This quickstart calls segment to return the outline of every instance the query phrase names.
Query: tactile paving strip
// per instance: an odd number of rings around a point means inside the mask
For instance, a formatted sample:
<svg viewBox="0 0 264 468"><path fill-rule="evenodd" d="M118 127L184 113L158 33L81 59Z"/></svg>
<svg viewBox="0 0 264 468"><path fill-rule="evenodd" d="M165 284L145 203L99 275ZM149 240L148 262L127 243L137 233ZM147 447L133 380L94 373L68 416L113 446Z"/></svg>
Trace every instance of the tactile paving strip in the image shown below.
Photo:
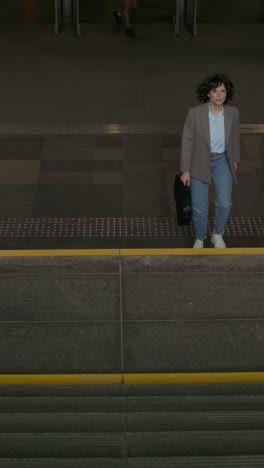
<svg viewBox="0 0 264 468"><path fill-rule="evenodd" d="M105 238L120 238L139 239L154 238L158 239L171 238L182 238L194 237L193 226L178 226L176 218L172 217L154 218L156 217L142 217L98 218L82 217L80 218L6 218L0 220L0 238L31 238L35 239L48 238L92 238L96 239ZM264 218L259 216L257 217L231 217L227 223L225 235L231 237L264 237ZM208 229L210 235L213 228L213 219L209 219L208 224Z"/></svg>

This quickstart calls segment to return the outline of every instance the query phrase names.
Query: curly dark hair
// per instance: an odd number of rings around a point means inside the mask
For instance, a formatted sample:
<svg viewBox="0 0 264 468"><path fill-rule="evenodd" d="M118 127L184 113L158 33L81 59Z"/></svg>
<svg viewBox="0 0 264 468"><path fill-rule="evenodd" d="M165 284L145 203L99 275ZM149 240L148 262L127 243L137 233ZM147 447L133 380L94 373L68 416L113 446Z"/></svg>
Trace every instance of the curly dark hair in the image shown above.
<svg viewBox="0 0 264 468"><path fill-rule="evenodd" d="M200 102L204 103L209 101L209 97L208 94L211 90L215 89L223 84L224 84L227 92L226 99L224 103L225 104L234 97L234 86L232 82L228 76L224 74L218 73L214 73L203 80L199 86L197 87L196 94L197 97Z"/></svg>

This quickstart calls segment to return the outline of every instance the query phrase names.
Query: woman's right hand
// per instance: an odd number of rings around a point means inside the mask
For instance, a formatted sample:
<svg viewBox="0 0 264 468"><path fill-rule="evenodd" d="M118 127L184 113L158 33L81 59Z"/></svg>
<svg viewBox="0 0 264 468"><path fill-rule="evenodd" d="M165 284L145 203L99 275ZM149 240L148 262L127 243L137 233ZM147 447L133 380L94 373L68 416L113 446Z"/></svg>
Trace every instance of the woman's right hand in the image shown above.
<svg viewBox="0 0 264 468"><path fill-rule="evenodd" d="M181 176L181 181L182 181L184 185L190 186L190 182L191 178L190 177L190 173L188 172L183 172Z"/></svg>

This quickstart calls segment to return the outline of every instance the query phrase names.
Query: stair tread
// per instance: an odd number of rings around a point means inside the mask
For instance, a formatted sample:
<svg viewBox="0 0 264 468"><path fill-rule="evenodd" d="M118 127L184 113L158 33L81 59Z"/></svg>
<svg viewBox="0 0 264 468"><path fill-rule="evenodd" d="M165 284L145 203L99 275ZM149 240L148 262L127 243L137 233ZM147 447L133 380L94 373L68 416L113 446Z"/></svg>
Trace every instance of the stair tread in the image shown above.
<svg viewBox="0 0 264 468"><path fill-rule="evenodd" d="M33 458L20 459L12 458L4 458L4 464L5 468L46 468L47 466L50 468L134 468L227 468L263 468L264 464L264 456L260 455L251 455L249 456L240 456L202 457L178 457L154 458L152 457L136 458L64 458L60 459L56 458ZM1 467L1 458L0 465Z"/></svg>
<svg viewBox="0 0 264 468"><path fill-rule="evenodd" d="M184 432L140 433L95 433L91 434L83 433L50 434L46 433L0 434L0 457L18 456L22 457L29 456L65 457L84 456L90 457L103 456L114 456L119 457L125 454L131 457L146 456L170 456L235 455L264 454L264 431L205 431L201 432L193 431Z"/></svg>
<svg viewBox="0 0 264 468"><path fill-rule="evenodd" d="M70 388L66 388L66 396L62 391L45 388L44 394L39 390L30 389L17 395L13 388L9 395L7 387L1 394L0 399L0 466L4 459L4 468L21 467L20 460L26 460L24 465L28 468L52 466L72 468L85 466L115 468L132 467L136 468L175 467L245 467L264 467L264 394L259 391L264 387L252 387L256 392L239 394L227 391L227 393L191 394L172 394L173 388L165 390L165 394L159 395L157 387L152 395L150 387L147 394L140 388L138 394L136 388L120 386L116 388L104 388L97 396L95 389L73 388L73 395ZM51 461L46 464L44 458ZM51 460L56 457L56 463ZM76 460L69 464L69 460Z"/></svg>
<svg viewBox="0 0 264 468"><path fill-rule="evenodd" d="M181 396L177 395L175 396L142 396L136 397L132 396L122 397L91 397L87 396L63 397L56 396L19 397L0 397L0 413L36 411L36 412L57 410L55 412L80 411L90 411L92 412L105 411L113 412L125 410L128 412L137 411L193 411L230 410L239 409L244 411L253 410L264 410L264 395L229 395Z"/></svg>
<svg viewBox="0 0 264 468"><path fill-rule="evenodd" d="M0 421L0 432L49 432L53 433L60 432L113 432L126 431L130 432L155 431L162 432L167 431L206 430L251 430L264 428L264 412L255 411L207 412L177 412L173 413L161 412L152 413L148 412L130 413L106 413L102 412L98 413L93 412L73 413L69 412L61 413L2 413Z"/></svg>
<svg viewBox="0 0 264 468"><path fill-rule="evenodd" d="M231 384L179 384L181 385L173 384L133 385L126 384L126 385L111 384L107 385L53 385L49 386L43 385L24 385L20 386L8 385L0 385L0 397L20 397L55 396L64 397L69 396L74 397L83 396L110 397L114 396L119 397L123 396L128 397L157 396L162 397L190 396L194 397L199 396L205 396L218 395L222 396L235 395L248 395L252 396L257 395L264 395L264 383L252 383L242 384L235 383Z"/></svg>

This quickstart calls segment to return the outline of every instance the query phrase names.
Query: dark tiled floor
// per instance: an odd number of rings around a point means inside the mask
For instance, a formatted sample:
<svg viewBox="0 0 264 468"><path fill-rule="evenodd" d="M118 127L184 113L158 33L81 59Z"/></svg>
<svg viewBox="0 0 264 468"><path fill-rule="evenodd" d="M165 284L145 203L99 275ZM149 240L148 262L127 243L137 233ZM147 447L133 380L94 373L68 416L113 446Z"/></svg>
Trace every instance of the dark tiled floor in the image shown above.
<svg viewBox="0 0 264 468"><path fill-rule="evenodd" d="M0 134L0 248L97 247L192 247L192 233L183 231L180 235L163 231L153 235L144 232L150 222L153 231L157 219L165 218L175 222L175 205L173 195L173 179L179 168L181 129L188 108L196 104L195 91L197 84L213 70L225 70L234 79L236 90L234 104L239 106L242 124L263 124L263 95L258 91L262 88L264 24L199 24L198 37L194 39L183 26L179 38L175 37L169 16L172 12L172 4L168 1L162 7L168 16L164 22L159 22L155 11L148 15L144 6L139 7L136 41L132 41L114 27L111 12L97 11L95 22L82 23L80 40L67 29L56 39L53 34L51 0L45 5L33 11L32 23L2 25L0 33L0 48L2 60ZM262 225L264 209L263 133L241 133L242 145L239 184L234 191L233 219L237 218L242 228L227 234L228 246L264 246ZM128 218L142 227L140 234L130 235L125 226L123 230L98 231L92 235L80 233L74 236L69 228L64 237L44 231L31 236L25 224L30 218L50 220L51 225L62 219L71 224L73 220L92 218L95 227L97 220ZM245 216L254 228L243 229ZM51 24L33 24L41 17ZM254 216L258 221L258 233L254 223ZM20 226L11 227L21 219ZM213 211L213 202L211 196L211 216Z"/></svg>
<svg viewBox="0 0 264 468"><path fill-rule="evenodd" d="M15 245L21 248L38 244L39 248L70 246L97 247L123 246L130 247L190 247L192 242L192 231L183 229L181 233L155 231L151 234L145 231L149 223L154 226L156 220L168 218L169 223L175 222L175 205L173 193L173 183L175 174L179 169L180 135L165 134L161 135L152 134L124 135L50 135L23 137L0 136L0 195L1 239L3 248L5 243L13 242L12 237L16 237ZM227 233L230 246L261 246L264 241L263 220L264 206L263 183L260 175L263 170L263 150L264 136L257 134L241 134L242 156L238 178L240 183L234 187L234 201L231 217L237 228L234 232L232 222ZM133 225L142 224L141 233L132 236L124 229L99 230L89 235L85 232L71 234L70 226L62 239L58 232L52 236L45 232L37 239L21 226L27 219L50 219L50 224L63 221L77 223L79 218L85 219L92 218L91 222L95 227L98 220L129 219ZM21 218L20 226L11 229L6 234L5 225L11 226L14 221ZM213 188L210 195L210 215L213 216ZM250 227L245 228L245 218ZM254 228L256 219L259 228Z"/></svg>

